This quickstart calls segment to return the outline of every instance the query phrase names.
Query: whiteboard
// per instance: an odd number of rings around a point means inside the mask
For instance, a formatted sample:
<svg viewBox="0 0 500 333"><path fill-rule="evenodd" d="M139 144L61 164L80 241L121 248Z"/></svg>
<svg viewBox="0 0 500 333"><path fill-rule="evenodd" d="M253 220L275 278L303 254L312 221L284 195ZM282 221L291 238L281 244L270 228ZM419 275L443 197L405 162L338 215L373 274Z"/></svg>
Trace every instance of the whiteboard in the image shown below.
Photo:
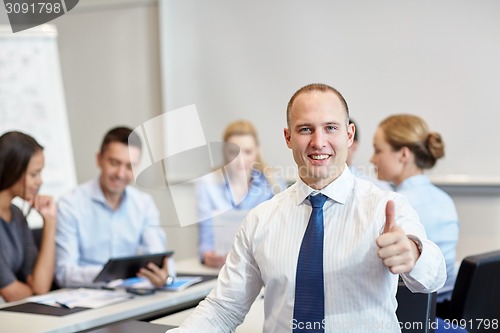
<svg viewBox="0 0 500 333"><path fill-rule="evenodd" d="M56 198L76 185L76 176L68 122L57 45L57 33L55 27L47 25L14 34L9 26L0 26L0 134L14 130L24 132L32 136L44 147L45 167L42 174L43 184L40 193L52 195Z"/></svg>
<svg viewBox="0 0 500 333"><path fill-rule="evenodd" d="M272 1L196 0L160 0L164 102L167 110L195 103L208 141L220 140L224 128L230 121L241 118L249 119L257 125L265 159L270 164L287 168L295 165L283 138L286 104L295 90L308 83L319 82L330 84L341 91L349 104L351 115L359 124L361 146L354 163L368 167L372 149L372 137L378 123L389 114L410 113L422 116L432 129L441 133L446 145L446 155L430 173L445 179L500 180L500 150L497 145L500 140L500 100L497 95L500 88L500 1L496 0L424 0L420 1L382 0L313 0Z"/></svg>

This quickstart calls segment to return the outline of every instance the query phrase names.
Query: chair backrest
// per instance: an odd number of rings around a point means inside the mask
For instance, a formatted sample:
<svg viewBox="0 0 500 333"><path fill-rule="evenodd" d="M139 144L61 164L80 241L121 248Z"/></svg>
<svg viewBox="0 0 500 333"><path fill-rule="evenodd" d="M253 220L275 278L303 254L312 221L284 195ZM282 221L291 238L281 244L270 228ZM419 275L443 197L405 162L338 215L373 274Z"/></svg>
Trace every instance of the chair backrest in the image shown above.
<svg viewBox="0 0 500 333"><path fill-rule="evenodd" d="M43 228L34 228L32 229L31 229L37 249L41 249L40 248L42 236Z"/></svg>
<svg viewBox="0 0 500 333"><path fill-rule="evenodd" d="M400 323L402 333L434 333L432 322L433 324L435 320L436 306L436 293L432 293L428 294L424 293L412 293L401 280L398 285L398 290L396 296L398 303L396 314Z"/></svg>
<svg viewBox="0 0 500 333"><path fill-rule="evenodd" d="M455 284L450 305L450 318L468 321L473 321L472 328L468 328L470 332L488 332L499 331L500 325L500 251L495 251L467 257L462 261ZM490 325L494 325L495 329Z"/></svg>

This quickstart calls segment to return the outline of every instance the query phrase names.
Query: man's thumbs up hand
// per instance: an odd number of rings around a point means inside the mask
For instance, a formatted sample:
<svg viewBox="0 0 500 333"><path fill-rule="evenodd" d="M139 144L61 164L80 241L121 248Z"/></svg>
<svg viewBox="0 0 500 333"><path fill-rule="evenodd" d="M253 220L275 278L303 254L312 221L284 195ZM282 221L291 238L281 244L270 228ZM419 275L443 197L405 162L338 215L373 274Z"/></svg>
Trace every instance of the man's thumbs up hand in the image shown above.
<svg viewBox="0 0 500 333"><path fill-rule="evenodd" d="M412 270L419 256L419 252L416 244L406 236L403 229L395 223L395 206L393 200L388 200L386 207L386 220L383 233L376 240L378 247L379 245L378 255L382 260L384 265L389 268L392 273L397 274L407 273Z"/></svg>

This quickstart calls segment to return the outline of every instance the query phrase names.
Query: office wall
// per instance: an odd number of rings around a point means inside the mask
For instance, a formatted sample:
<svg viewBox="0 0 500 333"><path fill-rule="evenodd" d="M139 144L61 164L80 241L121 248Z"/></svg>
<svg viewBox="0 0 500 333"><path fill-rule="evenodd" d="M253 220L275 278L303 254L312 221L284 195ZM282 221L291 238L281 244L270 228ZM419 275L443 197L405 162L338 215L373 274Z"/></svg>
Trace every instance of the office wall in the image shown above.
<svg viewBox="0 0 500 333"><path fill-rule="evenodd" d="M282 137L282 128L286 126L284 113L288 99L297 88L310 82L326 82L338 88L347 99L352 117L358 122L361 136L361 146L355 160L358 165L369 167L373 134L379 122L386 116L396 113L414 113L426 119L432 129L442 134L446 144L446 155L430 173L448 189L456 201L462 224L459 258L471 253L500 248L500 215L498 211L500 188L500 158L495 143L500 140L500 132L496 128L500 120L500 100L496 97L500 82L500 43L499 2L495 0L471 1L466 0L422 1L416 2L393 0L372 1L368 0L345 1L329 0L301 1L257 1L247 2L227 0L163 0L160 5L165 110L196 103L208 141L218 141L226 123L239 118L249 119L258 126L265 160L288 171L294 164Z"/></svg>
<svg viewBox="0 0 500 333"><path fill-rule="evenodd" d="M75 10L53 22L59 30L59 45L65 93L78 181L82 182L96 175L95 157L101 137L109 127L119 124L135 127L163 112L160 54L159 9L156 1L93 1L87 0L80 3ZM169 92L165 97L170 104L165 106L167 110L190 103L198 103L199 99L191 99L186 92L190 87L201 96L220 90L220 106L203 110L202 121L208 122L205 130L208 140L218 140L224 123L211 123L212 119L232 120L241 116L240 110L258 125L262 135L269 133L265 140L277 145L264 147L265 158L272 164L294 165L289 151L285 146L280 131L273 130L284 126L283 109L291 91L303 82L293 79L283 87L274 87L265 82L277 74L285 80L290 74L284 71L259 70L260 80L254 85L239 82L243 76L245 68L237 68L235 64L226 63L235 74L228 79L236 85L245 87L248 94L240 95L217 85L207 90L196 82L189 82L177 87L171 86ZM458 250L460 258L468 254L500 248L500 192L496 190L490 193L476 193L452 187L448 189L456 201L462 223L460 241ZM177 221L172 201L167 192L151 190L160 211L170 246L176 250L178 258L190 257L196 254L196 227L177 228L171 224ZM358 94L347 93L355 113L369 112L371 118L380 118L388 111L380 108L381 98L370 94L371 85L366 83ZM482 136L481 132L499 122L494 120L500 113L487 113L487 127L476 125L463 133L470 138L458 147L466 160L479 147L477 140L484 142L482 149L487 149L486 145L492 141L492 130ZM365 164L371 150L371 136L376 125L375 120L359 119L362 133L362 150L358 162ZM194 51L203 53L202 46L210 44L216 38L207 32L203 39L183 39ZM284 44L290 37L283 31L283 39L271 41L253 53L266 60L266 47L272 48L275 43ZM184 195L185 201L184 209L191 211L194 217L195 198L190 187L186 186ZM168 67L167 72L178 76L183 67L171 59L166 62ZM214 74L218 73L217 67L212 67L201 61L195 68ZM344 76L363 78L363 74L355 75L357 71L351 70ZM8 23L4 11L0 11L0 23ZM258 102L259 107L247 107L250 99ZM194 27L186 26L187 31L197 36ZM488 151L498 159L497 150L492 147ZM445 127L431 120L431 124L440 129ZM194 9L193 1L183 0L179 5L187 2ZM261 85L265 87L264 92L256 94ZM217 10L216 0L211 10ZM386 96L383 101L389 101L391 96ZM269 123L274 127L272 132L268 127ZM307 68L302 72L307 75Z"/></svg>
<svg viewBox="0 0 500 333"><path fill-rule="evenodd" d="M125 125L134 128L146 121L162 113L159 47L158 7L156 1L144 0L88 0L80 2L76 8L69 13L51 22L57 27L60 60L78 183L83 182L97 176L96 156L102 137L109 128L118 125ZM153 190L148 190L153 196L160 210L162 222L167 233L169 248L176 249L178 258L195 256L196 251L196 229L183 229L168 226L177 218L168 192ZM0 24L9 24L5 11L0 9Z"/></svg>
<svg viewBox="0 0 500 333"><path fill-rule="evenodd" d="M500 156L494 146L500 139L496 126L500 121L500 101L496 97L500 82L500 42L500 2L495 0L445 0L441 1L359 0L272 1L258 0L249 2L228 0L163 0L162 35L164 43L166 108L170 109L196 102L209 139L217 140L226 123L236 118L248 118L258 124L266 157L271 164L285 167L293 163L285 146L281 129L285 126L284 113L288 99L297 88L312 82L325 82L339 89L347 99L352 117L357 120L360 129L362 144L355 162L363 166L369 166L372 135L378 123L386 116L396 113L414 113L426 119L431 128L442 133L447 145L446 157L431 172L436 175L468 175L474 178L500 179Z"/></svg>
<svg viewBox="0 0 500 333"><path fill-rule="evenodd" d="M96 156L103 135L111 126L124 125L135 127L162 112L161 101L161 83L159 71L158 16L156 1L117 1L109 0L97 1L90 0L82 2L71 12L48 23L55 25L58 32L58 43L64 89L78 181L83 182L97 175ZM6 14L3 8L0 12L0 24L9 24Z"/></svg>
<svg viewBox="0 0 500 333"><path fill-rule="evenodd" d="M82 182L95 176L98 170L95 164L95 155L103 135L110 127L122 124L134 128L146 121L162 113L159 47L158 9L156 1L94 1L86 5L82 3L72 12L54 21L59 31L59 40L63 77L65 83L69 118L74 148L78 180ZM160 210L161 219L168 238L168 247L176 250L178 258L194 256L196 247L196 230L175 228L176 216L169 193L161 190L146 189L154 198Z"/></svg>

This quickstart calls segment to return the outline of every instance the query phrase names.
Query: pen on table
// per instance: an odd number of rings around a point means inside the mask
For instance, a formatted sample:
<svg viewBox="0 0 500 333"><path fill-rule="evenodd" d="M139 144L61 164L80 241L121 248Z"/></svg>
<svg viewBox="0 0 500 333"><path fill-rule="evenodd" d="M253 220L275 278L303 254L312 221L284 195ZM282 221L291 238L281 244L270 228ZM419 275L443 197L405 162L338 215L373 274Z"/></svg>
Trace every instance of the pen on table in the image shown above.
<svg viewBox="0 0 500 333"><path fill-rule="evenodd" d="M67 309L71 309L71 307L66 304L62 302L56 301L55 303L63 308Z"/></svg>
<svg viewBox="0 0 500 333"><path fill-rule="evenodd" d="M102 286L99 288L98 289L110 291L116 291L117 289L113 287L103 286Z"/></svg>

